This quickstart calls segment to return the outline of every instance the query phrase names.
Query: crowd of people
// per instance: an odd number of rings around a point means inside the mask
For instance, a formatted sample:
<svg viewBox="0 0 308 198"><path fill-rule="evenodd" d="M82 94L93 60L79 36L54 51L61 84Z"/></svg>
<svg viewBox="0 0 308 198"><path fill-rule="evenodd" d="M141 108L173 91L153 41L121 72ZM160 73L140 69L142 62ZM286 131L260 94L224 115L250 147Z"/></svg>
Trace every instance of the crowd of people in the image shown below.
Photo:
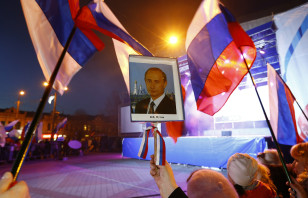
<svg viewBox="0 0 308 198"><path fill-rule="evenodd" d="M184 192L177 184L170 164L166 161L164 166L157 165L152 154L150 164L150 174L154 179L159 189L162 198L180 198L184 197L197 198L249 198L284 198L288 197L295 198L308 198L308 142L294 145L291 149L291 155L294 159L293 163L283 167L277 151L272 149L266 150L258 155L256 159L244 153L236 153L229 158L227 165L228 178L224 177L221 173L208 169L200 169L191 173L187 180L187 196ZM2 177L0 181L0 198L9 197L30 197L28 186L24 181L14 182L13 181L11 172L6 172ZM291 180L290 184L284 170L288 172Z"/></svg>
<svg viewBox="0 0 308 198"><path fill-rule="evenodd" d="M160 191L161 197L166 198L180 198L184 197L197 198L228 198L238 197L243 198L284 198L288 197L295 198L308 198L308 142L294 145L291 149L291 155L294 159L293 164L287 164L284 168L279 158L277 150L272 149L266 150L258 155L257 159L243 153L236 153L229 158L227 166L228 179L220 173L213 170L205 169L201 169L193 172L187 179L187 196L176 183L170 164L166 161L164 166L156 165L153 154L151 157L150 166L150 173L154 179ZM291 183L289 181L287 175L284 171L288 172L290 177Z"/></svg>
<svg viewBox="0 0 308 198"><path fill-rule="evenodd" d="M26 160L48 159L52 158L62 160L65 156L83 155L89 152L117 151L121 150L121 139L117 138L118 137L113 138L105 137L94 137L92 138L84 138L80 140L81 145L82 145L80 149L74 149L69 146L70 139L65 139L62 141L51 141L47 139L37 142L32 142L30 146L29 151L27 155ZM21 145L21 139L14 141L7 141L3 147L0 146L0 163L6 162L10 163L14 161L20 149Z"/></svg>

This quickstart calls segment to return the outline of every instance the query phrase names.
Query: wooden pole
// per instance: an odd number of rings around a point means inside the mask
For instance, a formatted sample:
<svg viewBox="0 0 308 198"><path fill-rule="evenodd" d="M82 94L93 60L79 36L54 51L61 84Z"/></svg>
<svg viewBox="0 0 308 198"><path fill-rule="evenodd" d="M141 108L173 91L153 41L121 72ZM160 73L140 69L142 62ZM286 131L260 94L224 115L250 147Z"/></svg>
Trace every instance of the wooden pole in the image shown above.
<svg viewBox="0 0 308 198"><path fill-rule="evenodd" d="M151 123L155 128L153 135L154 139L154 158L157 163L157 124L159 123L155 122L153 123Z"/></svg>

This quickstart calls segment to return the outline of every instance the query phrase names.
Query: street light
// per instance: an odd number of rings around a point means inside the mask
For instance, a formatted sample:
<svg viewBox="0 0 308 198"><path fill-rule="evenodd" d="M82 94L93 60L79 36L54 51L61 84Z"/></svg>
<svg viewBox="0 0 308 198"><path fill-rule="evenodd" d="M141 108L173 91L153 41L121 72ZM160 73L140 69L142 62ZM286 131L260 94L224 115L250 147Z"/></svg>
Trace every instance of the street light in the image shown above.
<svg viewBox="0 0 308 198"><path fill-rule="evenodd" d="M21 90L22 91L19 91L17 103L16 117L16 120L18 118L20 103L20 96L21 96L25 95L25 91Z"/></svg>
<svg viewBox="0 0 308 198"><path fill-rule="evenodd" d="M169 39L169 43L173 45L177 44L178 40L178 38L177 37L173 35L173 37L172 35Z"/></svg>
<svg viewBox="0 0 308 198"><path fill-rule="evenodd" d="M52 114L52 118L51 133L51 141L53 141L54 135L54 129L56 114L56 107L57 97L57 93L55 90L54 99L53 97L54 102ZM48 82L43 82L43 86L47 87L49 85ZM65 86L64 91L66 91L69 89L66 87Z"/></svg>

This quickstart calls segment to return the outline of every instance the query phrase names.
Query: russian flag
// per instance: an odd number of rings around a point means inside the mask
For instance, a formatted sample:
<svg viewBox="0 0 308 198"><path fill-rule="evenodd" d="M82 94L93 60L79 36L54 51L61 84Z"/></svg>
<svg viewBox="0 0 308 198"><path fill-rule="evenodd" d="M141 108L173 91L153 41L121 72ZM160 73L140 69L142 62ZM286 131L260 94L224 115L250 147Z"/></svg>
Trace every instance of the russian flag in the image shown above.
<svg viewBox="0 0 308 198"><path fill-rule="evenodd" d="M103 49L104 45L101 40L97 37L93 31L95 29L109 36L118 40L124 44L128 44L131 51L127 51L126 47L117 53L118 56L124 56L123 53L128 53L132 52L147 55L151 54L125 31L121 32L124 28L120 24L104 2L100 1L96 1L80 9L79 4L79 0L21 0L21 3L29 31L38 59L46 80L49 80L66 42L74 26L78 27L77 28L67 52L65 56L53 87L62 95L65 88L69 83L72 78L95 52ZM128 57L127 59L127 71L128 69ZM105 18L102 17L104 14Z"/></svg>
<svg viewBox="0 0 308 198"><path fill-rule="evenodd" d="M21 140L24 140L26 133L31 122L29 120L26 125L24 127L21 134Z"/></svg>
<svg viewBox="0 0 308 198"><path fill-rule="evenodd" d="M37 56L40 66L47 81L50 77L63 50L65 44L75 24L73 18L77 13L79 9L79 0L21 0L21 3L28 28ZM83 34L78 27L65 56L53 87L61 94L63 94L65 88L69 83L72 77L80 70L82 65L98 50L87 37Z"/></svg>
<svg viewBox="0 0 308 198"><path fill-rule="evenodd" d="M4 127L0 121L0 147L4 147L6 142L6 138L7 136L6 131Z"/></svg>
<svg viewBox="0 0 308 198"><path fill-rule="evenodd" d="M143 136L141 144L139 149L138 156L144 159L146 158L148 150L148 140L149 134L151 130L151 126L150 128L147 128L144 133Z"/></svg>
<svg viewBox="0 0 308 198"><path fill-rule="evenodd" d="M191 76L191 81L197 105L197 109L209 115L213 115L221 109L233 91L241 81L248 71L246 65L250 68L256 56L256 50L254 44L250 38L236 21L229 11L221 5L218 5L218 0L206 0L201 3L191 23L187 33L186 44L187 57Z"/></svg>
<svg viewBox="0 0 308 198"><path fill-rule="evenodd" d="M67 122L67 118L65 118L59 123L58 124L55 129L54 132L55 135L60 129L64 128Z"/></svg>
<svg viewBox="0 0 308 198"><path fill-rule="evenodd" d="M12 130L15 125L20 121L18 120L16 120L11 122L5 126L5 130L8 131Z"/></svg>
<svg viewBox="0 0 308 198"><path fill-rule="evenodd" d="M111 37L113 41L117 58L128 90L129 92L129 74L128 59L129 55L139 55L152 56L152 54L142 45L135 39L131 36L111 11L104 1L98 0L94 0L93 2L82 8L80 15L77 19L76 22L79 27L90 28L98 31Z"/></svg>
<svg viewBox="0 0 308 198"><path fill-rule="evenodd" d="M277 140L280 144L289 145L294 145L298 143L303 142L307 137L303 139L299 136L297 129L295 115L294 107L294 103L295 99L291 92L272 66L268 62L267 66L269 95L270 117L270 123Z"/></svg>

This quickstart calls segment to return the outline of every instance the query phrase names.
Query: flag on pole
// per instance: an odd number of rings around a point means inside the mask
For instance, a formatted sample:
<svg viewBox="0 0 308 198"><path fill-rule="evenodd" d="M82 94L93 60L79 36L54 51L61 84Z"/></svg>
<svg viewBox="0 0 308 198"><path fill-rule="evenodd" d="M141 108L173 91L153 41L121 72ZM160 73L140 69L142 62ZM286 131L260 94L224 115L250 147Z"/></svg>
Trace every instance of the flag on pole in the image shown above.
<svg viewBox="0 0 308 198"><path fill-rule="evenodd" d="M76 25L77 29L63 61L55 82L53 87L61 94L62 94L72 78L95 52L103 49L104 45L102 42L92 30L97 30L109 36L129 45L140 54L151 55L146 49L128 34L122 26L118 27L114 20L118 21L103 1L96 1L80 9L79 6L79 0L20 0L26 20L28 28L38 59L46 80L49 80L72 29Z"/></svg>
<svg viewBox="0 0 308 198"><path fill-rule="evenodd" d="M79 9L79 1L57 0L21 0L21 4L28 28L37 56L39 62L46 80L48 81L54 69L70 33L74 26L74 16L76 16ZM90 40L77 28L76 32L65 56L61 67L54 83L54 88L61 94L63 94L65 88L69 83L71 79L79 70L84 63L98 50Z"/></svg>
<svg viewBox="0 0 308 198"><path fill-rule="evenodd" d="M52 102L53 99L54 101L55 95L53 95L48 98L48 103L51 104Z"/></svg>
<svg viewBox="0 0 308 198"><path fill-rule="evenodd" d="M269 95L270 117L270 123L277 140L280 144L289 145L294 145L298 143L303 142L303 139L298 135L295 116L294 105L295 100L291 92L275 70L269 63L267 64L268 80Z"/></svg>
<svg viewBox="0 0 308 198"><path fill-rule="evenodd" d="M57 133L60 129L64 128L67 122L67 118L65 118L59 123L58 124L54 130L54 134L58 134Z"/></svg>
<svg viewBox="0 0 308 198"><path fill-rule="evenodd" d="M104 1L98 0L94 0L93 2L87 5L87 7L83 7L79 17L77 18L76 22L79 27L95 29L111 37L113 41L117 58L128 90L129 92L129 82L128 78L129 76L128 59L129 55L139 55L152 56L152 54L143 46L131 36L119 21L109 8Z"/></svg>
<svg viewBox="0 0 308 198"><path fill-rule="evenodd" d="M5 146L7 134L6 135L6 131L4 127L0 121L0 146L3 147Z"/></svg>
<svg viewBox="0 0 308 198"><path fill-rule="evenodd" d="M14 129L10 131L8 135L8 137L15 141L15 142L19 139L20 133L15 129Z"/></svg>
<svg viewBox="0 0 308 198"><path fill-rule="evenodd" d="M191 81L197 105L197 109L209 115L213 115L222 108L225 103L234 90L248 72L246 65L250 68L255 60L256 54L256 49L252 40L235 20L231 13L221 5L218 5L218 0L207 0L202 2L195 15L191 23L187 33L186 44L186 48L189 67L191 74Z"/></svg>
<svg viewBox="0 0 308 198"><path fill-rule="evenodd" d="M35 136L35 142L38 142L42 140L42 134L43 122L40 122L37 127L36 129Z"/></svg>
<svg viewBox="0 0 308 198"><path fill-rule="evenodd" d="M28 122L27 123L24 127L21 134L21 140L24 140L24 138L26 134L28 128L31 122L30 121Z"/></svg>
<svg viewBox="0 0 308 198"><path fill-rule="evenodd" d="M18 120L16 120L11 122L5 126L5 130L8 131L12 130L15 125L20 121Z"/></svg>

